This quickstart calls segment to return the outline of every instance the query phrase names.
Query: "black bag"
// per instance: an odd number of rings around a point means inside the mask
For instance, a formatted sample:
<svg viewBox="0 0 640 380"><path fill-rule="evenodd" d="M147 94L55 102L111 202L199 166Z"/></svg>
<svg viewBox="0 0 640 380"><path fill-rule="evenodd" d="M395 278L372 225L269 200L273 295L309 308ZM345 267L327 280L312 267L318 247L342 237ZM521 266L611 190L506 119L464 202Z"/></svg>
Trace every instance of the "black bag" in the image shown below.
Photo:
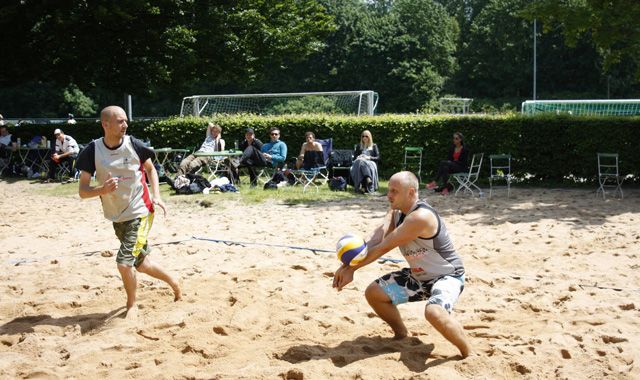
<svg viewBox="0 0 640 380"><path fill-rule="evenodd" d="M170 185L176 192L176 194L189 194L200 193L206 188L210 188L211 186L210 182L205 178L199 175L193 174L187 174L186 177L189 181L189 185L182 184L180 185L177 184L177 179L173 181L167 181Z"/></svg>
<svg viewBox="0 0 640 380"><path fill-rule="evenodd" d="M352 166L353 160L353 152L350 150L332 150L330 153L328 166L333 167L343 167L343 168Z"/></svg>
<svg viewBox="0 0 640 380"><path fill-rule="evenodd" d="M329 180L328 184L331 190L336 191L346 191L347 183L347 181L341 176L337 177L334 177Z"/></svg>

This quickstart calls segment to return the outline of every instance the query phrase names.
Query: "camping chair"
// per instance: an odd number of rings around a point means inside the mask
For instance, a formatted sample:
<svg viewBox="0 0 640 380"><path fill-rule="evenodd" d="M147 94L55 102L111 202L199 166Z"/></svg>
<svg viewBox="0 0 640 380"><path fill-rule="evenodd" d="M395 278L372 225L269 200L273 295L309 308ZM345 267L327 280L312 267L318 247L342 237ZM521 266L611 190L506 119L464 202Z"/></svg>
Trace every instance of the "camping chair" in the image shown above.
<svg viewBox="0 0 640 380"><path fill-rule="evenodd" d="M303 167L298 170L292 170L291 172L294 176L296 180L295 184L299 184L303 185L303 192L305 192L309 186L313 185L317 192L319 189L319 185L322 185L328 181L329 175L327 165L332 147L332 138L322 140L315 140L321 144L323 149L322 152L316 151L306 151L303 160Z"/></svg>
<svg viewBox="0 0 640 380"><path fill-rule="evenodd" d="M77 173L76 165L77 155L76 157L72 157L70 161L68 160L61 162L57 169L56 178L60 183L66 181L71 182L79 180L79 173Z"/></svg>
<svg viewBox="0 0 640 380"><path fill-rule="evenodd" d="M597 153L598 169L598 179L599 187L596 192L596 197L601 191L603 199L605 199L605 188L614 188L614 195L619 192L620 196L620 199L623 199L623 193L621 187L625 177L619 174L619 157L617 153Z"/></svg>
<svg viewBox="0 0 640 380"><path fill-rule="evenodd" d="M404 149L404 155L403 170L409 170L412 168L417 171L417 176L419 181L421 181L421 177L422 157L423 147L418 147L406 146Z"/></svg>
<svg viewBox="0 0 640 380"><path fill-rule="evenodd" d="M492 197L492 193L494 188L494 181L500 181L504 180L506 182L505 186L507 190L507 197L510 198L510 184L512 179L511 170L511 154L499 154L497 155L490 155L490 176L489 174L490 190L489 197Z"/></svg>
<svg viewBox="0 0 640 380"><path fill-rule="evenodd" d="M465 192L469 192L473 197L474 193L474 188L478 190L480 196L482 194L482 190L475 184L478 180L483 158L483 153L477 153L472 156L471 166L470 164L469 172L452 174L452 177L458 182L459 186L455 193L456 196L461 189Z"/></svg>

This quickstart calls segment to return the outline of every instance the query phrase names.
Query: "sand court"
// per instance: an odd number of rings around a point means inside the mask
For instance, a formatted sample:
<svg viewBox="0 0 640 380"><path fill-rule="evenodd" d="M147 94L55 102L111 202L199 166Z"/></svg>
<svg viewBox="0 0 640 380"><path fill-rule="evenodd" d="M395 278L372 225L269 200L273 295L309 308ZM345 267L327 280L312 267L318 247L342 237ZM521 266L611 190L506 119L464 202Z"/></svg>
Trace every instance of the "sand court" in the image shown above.
<svg viewBox="0 0 640 380"><path fill-rule="evenodd" d="M392 331L373 312L362 295L368 284L383 274L403 267L405 263L372 264L356 273L355 281L338 294L332 287L332 277L339 264L335 255L324 252L253 245L240 246L193 240L192 236L299 246L331 250L339 237L348 232L369 233L380 221L388 207L385 197L371 197L320 204L291 206L274 203L247 206L231 199L207 209L183 197L168 197L169 218L156 217L149 237L154 259L180 278L185 300L174 304L171 289L159 280L139 274L138 315L134 321L121 318L126 298L114 261L118 243L97 199L82 201L76 196L54 198L36 193L27 181L0 184L0 378L135 378L302 379L517 378L640 378L640 273L640 191L625 188L625 200L601 200L588 190L546 189L514 189L511 200L500 196L490 200L431 196L427 200L439 211L465 264L467 283L453 312L481 356L460 360L457 350L424 320L424 302L399 306L410 336L403 341L391 341ZM60 210L75 210L73 219ZM397 250L385 256L401 259Z"/></svg>

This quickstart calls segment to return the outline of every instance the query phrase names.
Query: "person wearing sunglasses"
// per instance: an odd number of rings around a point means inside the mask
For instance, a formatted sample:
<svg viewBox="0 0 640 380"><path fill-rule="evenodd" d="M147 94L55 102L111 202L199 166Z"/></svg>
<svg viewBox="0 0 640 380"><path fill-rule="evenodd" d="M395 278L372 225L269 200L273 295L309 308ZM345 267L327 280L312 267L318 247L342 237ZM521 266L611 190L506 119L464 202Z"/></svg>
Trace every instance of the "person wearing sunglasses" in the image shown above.
<svg viewBox="0 0 640 380"><path fill-rule="evenodd" d="M443 195L447 195L454 188L449 182L449 175L466 171L468 168L467 163L469 154L469 150L464 144L464 136L459 132L455 132L453 135L453 142L449 151L448 160L440 161L435 179L426 185L427 189L439 192Z"/></svg>
<svg viewBox="0 0 640 380"><path fill-rule="evenodd" d="M355 158L350 171L351 178L354 188L357 193L374 193L378 188L378 175L377 164L380 158L379 150L377 146L373 141L372 133L368 130L364 130L361 135L361 141L356 147L354 153Z"/></svg>

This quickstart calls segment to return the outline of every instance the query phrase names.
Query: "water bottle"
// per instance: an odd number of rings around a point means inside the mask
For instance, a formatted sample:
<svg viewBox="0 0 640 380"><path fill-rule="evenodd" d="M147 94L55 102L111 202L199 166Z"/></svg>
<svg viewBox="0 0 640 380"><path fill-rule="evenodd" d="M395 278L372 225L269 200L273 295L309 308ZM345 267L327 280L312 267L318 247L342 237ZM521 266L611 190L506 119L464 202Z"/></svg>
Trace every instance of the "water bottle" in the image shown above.
<svg viewBox="0 0 640 380"><path fill-rule="evenodd" d="M17 145L20 149L21 145L21 138L18 137L17 140Z"/></svg>
<svg viewBox="0 0 640 380"><path fill-rule="evenodd" d="M238 140L234 141L234 149L236 152L239 148L238 141L236 141Z"/></svg>

